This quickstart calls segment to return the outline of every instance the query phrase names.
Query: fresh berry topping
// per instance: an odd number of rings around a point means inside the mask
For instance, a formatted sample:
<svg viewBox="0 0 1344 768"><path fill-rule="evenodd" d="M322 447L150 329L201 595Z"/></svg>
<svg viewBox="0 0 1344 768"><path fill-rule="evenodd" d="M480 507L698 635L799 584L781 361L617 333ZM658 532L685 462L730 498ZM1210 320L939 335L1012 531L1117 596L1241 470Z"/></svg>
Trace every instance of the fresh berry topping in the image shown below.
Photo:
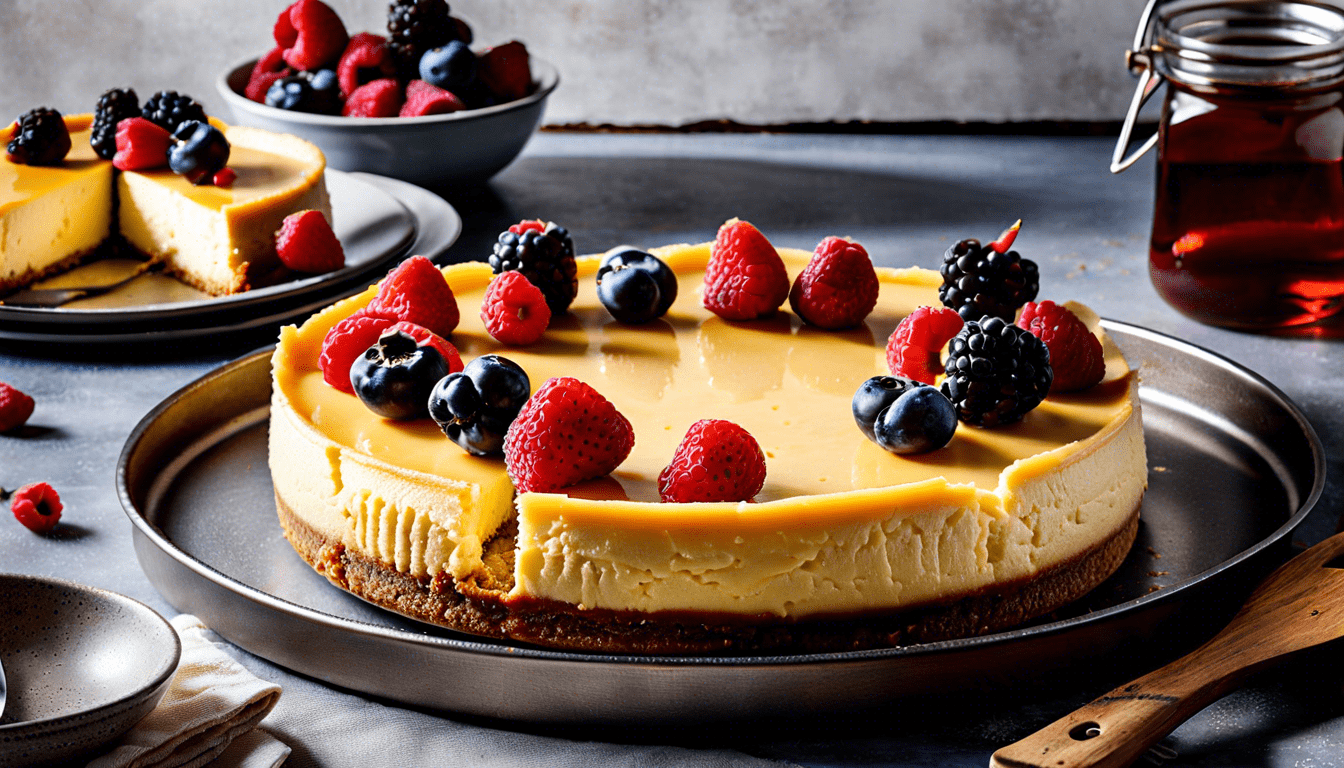
<svg viewBox="0 0 1344 768"><path fill-rule="evenodd" d="M389 35L388 46L396 62L399 75L403 80L417 79L420 58L428 50L442 46L458 37L457 26L450 17L448 4L443 0L394 0L389 4L387 28Z"/></svg>
<svg viewBox="0 0 1344 768"><path fill-rule="evenodd" d="M940 355L943 348L962 328L964 323L960 315L948 308L934 308L925 306L918 308L902 320L889 338L886 349L886 358L889 371L896 376L906 377L927 384L934 384L944 368Z"/></svg>
<svg viewBox="0 0 1344 768"><path fill-rule="evenodd" d="M276 250L282 263L291 270L313 274L329 272L343 267L345 259L341 245L322 211L306 210L289 214L283 221L280 230L276 232L275 239Z"/></svg>
<svg viewBox="0 0 1344 768"><path fill-rule="evenodd" d="M1006 253L1010 249L1018 234L1023 221L1019 219L999 236L995 241L991 242L988 246L992 251L999 253Z"/></svg>
<svg viewBox="0 0 1344 768"><path fill-rule="evenodd" d="M460 354L455 345L424 327L405 321L398 321L383 332L400 331L412 336L420 346L431 346L442 355L448 366L449 374L463 370L463 364Z"/></svg>
<svg viewBox="0 0 1344 768"><path fill-rule="evenodd" d="M512 360L489 353L475 359L459 372L451 374L438 382L431 393L429 401L429 413L447 436L469 453L480 456L503 454L506 431L530 396L530 381L525 371Z"/></svg>
<svg viewBox="0 0 1344 768"><path fill-rule="evenodd" d="M976 239L966 239L955 244L945 252L941 269L943 283L938 295L944 305L957 311L964 320L977 320L985 316L998 317L1011 323L1018 308L1036 297L1039 287L1038 267L1033 261L1022 259L1016 251L999 252L988 246L982 246ZM1011 228L997 243L1011 243L1017 234Z"/></svg>
<svg viewBox="0 0 1344 768"><path fill-rule="evenodd" d="M413 80L406 85L406 100L399 113L399 117L414 117L455 112L466 108L465 104L454 94L420 80Z"/></svg>
<svg viewBox="0 0 1344 768"><path fill-rule="evenodd" d="M189 120L181 123L173 134L174 143L169 149L169 166L173 172L184 177L194 185L205 185L212 181L214 174L226 166L230 153L230 145L222 132L208 123Z"/></svg>
<svg viewBox="0 0 1344 768"><path fill-rule="evenodd" d="M362 32L352 36L336 67L341 94L347 97L361 85L375 79L395 77L396 71L385 37L372 33Z"/></svg>
<svg viewBox="0 0 1344 768"><path fill-rule="evenodd" d="M531 93L533 86L528 53L523 43L515 41L487 49L480 54L478 61L478 76L484 85L502 101L510 101L522 98Z"/></svg>
<svg viewBox="0 0 1344 768"><path fill-rule="evenodd" d="M1016 422L1041 402L1049 391L1053 377L1049 352L1044 343L1028 331L1012 325L997 317L990 317L977 321L968 321L951 343L945 369L947 377L942 384L942 391L952 402L961 421L977 426L992 427Z"/></svg>
<svg viewBox="0 0 1344 768"><path fill-rule="evenodd" d="M658 481L661 501L671 503L748 501L763 488L767 469L764 454L754 437L741 426L727 420L705 419L692 424L674 453L671 463L660 472Z"/></svg>
<svg viewBox="0 0 1344 768"><path fill-rule="evenodd" d="M202 105L189 96L172 91L159 91L149 98L142 110L142 116L172 134L182 122L192 120L208 124L208 118Z"/></svg>
<svg viewBox="0 0 1344 768"><path fill-rule="evenodd" d="M417 255L401 263L383 280L375 297L364 310L366 314L411 322L425 327L442 337L448 337L457 326L460 318L456 299L441 270L426 257Z"/></svg>
<svg viewBox="0 0 1344 768"><path fill-rule="evenodd" d="M6 383L0 382L0 433L10 432L17 429L27 422L34 410L35 402L32 397Z"/></svg>
<svg viewBox="0 0 1344 768"><path fill-rule="evenodd" d="M430 392L438 381L450 373L448 363L435 346L419 344L411 334L390 328L380 335L377 341L353 362L349 374L351 384L357 397L373 412L387 419L406 420L427 417Z"/></svg>
<svg viewBox="0 0 1344 768"><path fill-rule="evenodd" d="M50 485L44 482L40 482L21 487L11 495L11 509L14 515L25 527L36 533L45 533L53 529L59 522L63 508L59 495Z"/></svg>
<svg viewBox="0 0 1344 768"><path fill-rule="evenodd" d="M97 103L91 128L90 143L96 154L103 159L112 159L116 152L116 132L118 123L124 119L139 117L141 113L138 97L133 89L114 88L103 93Z"/></svg>
<svg viewBox="0 0 1344 768"><path fill-rule="evenodd" d="M454 93L467 93L477 76L477 59L466 43L454 40L441 47L430 49L423 54L419 63L419 75L421 79L430 84Z"/></svg>
<svg viewBox="0 0 1344 768"><path fill-rule="evenodd" d="M504 445L506 468L518 492L552 492L573 484L609 474L625 460L634 444L634 433L629 421L607 400L589 385L571 377L549 378L525 404L506 433Z"/></svg>
<svg viewBox="0 0 1344 768"><path fill-rule="evenodd" d="M860 324L875 307L879 289L878 279L869 255L861 245L838 237L828 237L819 244L808 264L795 280L789 295L790 304L796 314L812 325L829 330L852 327Z"/></svg>
<svg viewBox="0 0 1344 768"><path fill-rule="evenodd" d="M530 283L522 273L515 271L506 271L493 278L484 295L480 315L489 334L501 343L518 346L530 345L541 338L550 321L551 311L541 290Z"/></svg>
<svg viewBox="0 0 1344 768"><path fill-rule="evenodd" d="M675 273L661 260L650 253L627 247L612 251L605 255L596 276L598 298L618 322L629 324L646 323L665 314L677 297L678 283Z"/></svg>
<svg viewBox="0 0 1344 768"><path fill-rule="evenodd" d="M403 102L403 89L397 80L389 78L381 78L362 85L349 94L341 112L342 116L377 118L398 116Z"/></svg>
<svg viewBox="0 0 1344 768"><path fill-rule="evenodd" d="M225 167L215 173L212 179L212 184L217 187L226 188L231 187L237 178L237 173L230 168Z"/></svg>
<svg viewBox="0 0 1344 768"><path fill-rule="evenodd" d="M874 441L886 451L896 454L920 454L939 449L948 444L956 431L957 413L950 400L937 388L921 384L905 392L880 413L874 425Z"/></svg>
<svg viewBox="0 0 1344 768"><path fill-rule="evenodd" d="M376 342L382 332L399 322L393 318L369 316L361 311L338 322L324 337L319 358L319 368L322 372L324 381L332 387L348 394L355 394L350 379L350 372L354 361Z"/></svg>
<svg viewBox="0 0 1344 768"><path fill-rule="evenodd" d="M1105 361L1101 343L1085 324L1068 308L1048 301L1038 303L1027 302L1017 322L1018 327L1026 329L1043 341L1049 350L1053 379L1050 389L1051 393L1086 389L1100 382L1105 375Z"/></svg>
<svg viewBox="0 0 1344 768"><path fill-rule="evenodd" d="M118 124L115 136L117 150L112 161L115 168L125 171L147 170L167 166L169 149L174 143L172 135L160 126L142 117L123 119Z"/></svg>
<svg viewBox="0 0 1344 768"><path fill-rule="evenodd" d="M525 221L500 234L489 258L489 264L496 274L512 270L520 272L545 295L553 316L565 313L577 294L578 287L574 245L566 229L553 223L529 222Z"/></svg>
<svg viewBox="0 0 1344 768"><path fill-rule="evenodd" d="M852 414L858 427L868 439L876 442L874 426L881 414L904 393L922 385L919 381L898 376L877 376L866 380L856 391L851 402Z"/></svg>
<svg viewBox="0 0 1344 768"><path fill-rule="evenodd" d="M752 320L771 314L781 306L789 294L790 284L783 261L775 249L753 225L733 218L719 229L706 269L701 302L708 309L727 320Z"/></svg>
<svg viewBox="0 0 1344 768"><path fill-rule="evenodd" d="M41 107L29 111L20 116L13 127L12 137L7 146L7 158L14 163L35 166L53 166L61 163L70 150L72 145L68 129L60 113L53 109Z"/></svg>
<svg viewBox="0 0 1344 768"><path fill-rule="evenodd" d="M278 18L273 30L276 41L283 49L283 59L296 70L316 70L335 63L346 47L349 38L344 25L334 10L319 0L299 0L284 10Z"/></svg>

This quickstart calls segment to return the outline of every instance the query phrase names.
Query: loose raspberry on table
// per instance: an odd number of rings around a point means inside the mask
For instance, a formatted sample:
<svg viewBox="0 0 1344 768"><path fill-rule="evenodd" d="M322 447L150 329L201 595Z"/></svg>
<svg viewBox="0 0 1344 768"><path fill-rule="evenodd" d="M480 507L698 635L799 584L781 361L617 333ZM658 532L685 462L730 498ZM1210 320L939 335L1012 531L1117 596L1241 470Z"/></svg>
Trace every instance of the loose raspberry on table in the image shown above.
<svg viewBox="0 0 1344 768"><path fill-rule="evenodd" d="M1028 302L1023 308L1016 326L1027 330L1042 340L1050 351L1050 362L1054 377L1050 389L1051 393L1086 389L1100 382L1105 374L1105 363L1102 345L1094 333L1068 308L1050 301Z"/></svg>
<svg viewBox="0 0 1344 768"><path fill-rule="evenodd" d="M31 416L35 407L35 402L33 398L16 388L6 383L0 382L0 433L10 432L24 425Z"/></svg>
<svg viewBox="0 0 1344 768"><path fill-rule="evenodd" d="M402 117L414 117L455 112L467 108L462 100L452 93L421 80L413 80L406 85L406 100L398 115Z"/></svg>
<svg viewBox="0 0 1344 768"><path fill-rule="evenodd" d="M551 313L542 291L531 283L520 271L506 271L494 277L486 290L482 304L480 314L489 334L502 343L517 346L525 346L539 340L549 324Z"/></svg>
<svg viewBox="0 0 1344 768"><path fill-rule="evenodd" d="M63 510L63 505L57 492L48 483L40 482L23 486L12 494L11 503L11 510L18 521L35 533L45 533L53 529L59 521Z"/></svg>
<svg viewBox="0 0 1344 768"><path fill-rule="evenodd" d="M323 341L319 358L319 367L327 384L343 392L353 395L354 390L350 381L350 369L355 360L377 341L382 332L398 322L395 318L368 316L361 311L340 321L328 332Z"/></svg>
<svg viewBox="0 0 1344 768"><path fill-rule="evenodd" d="M415 255L403 262L390 272L380 285L377 294L363 312L368 315L407 321L423 326L443 337L449 336L459 323L460 317L456 299L441 270L425 256Z"/></svg>
<svg viewBox="0 0 1344 768"><path fill-rule="evenodd" d="M518 492L553 492L582 481L604 476L615 470L629 454L634 444L634 433L629 421L605 398L588 384L571 377L549 378L526 402L505 435L504 450L507 471Z"/></svg>
<svg viewBox="0 0 1344 768"><path fill-rule="evenodd" d="M941 349L963 328L964 320L952 309L923 306L918 308L902 320L889 338L886 348L886 357L889 371L895 376L912 379L927 384L934 384L938 375L943 373L944 367L940 357Z"/></svg>
<svg viewBox="0 0 1344 768"><path fill-rule="evenodd" d="M146 170L167 167L169 163L169 151L174 143L172 134L160 126L142 117L123 119L118 123L115 135L116 151L112 161L114 167L120 170Z"/></svg>
<svg viewBox="0 0 1344 768"><path fill-rule="evenodd" d="M349 37L342 21L332 8L319 0L300 0L284 10L277 19L273 32L277 44L284 49L283 58L295 70L317 70L328 64L336 62L346 47Z"/></svg>
<svg viewBox="0 0 1344 768"><path fill-rule="evenodd" d="M767 469L764 454L755 438L740 425L727 420L705 419L692 424L675 452L671 462L658 476L661 501L674 503L747 501L759 493L765 481Z"/></svg>
<svg viewBox="0 0 1344 768"><path fill-rule="evenodd" d="M287 215L275 236L275 243L278 256L283 264L294 271L315 274L328 272L343 268L345 261L343 248L323 213L316 210L304 210Z"/></svg>
<svg viewBox="0 0 1344 768"><path fill-rule="evenodd" d="M829 330L848 328L860 324L875 307L879 289L878 279L869 255L861 245L838 237L828 237L818 245L811 260L795 280L789 295L790 303L795 313L812 325Z"/></svg>
<svg viewBox="0 0 1344 768"><path fill-rule="evenodd" d="M385 37L372 33L362 32L352 36L340 58L336 68L341 95L347 97L361 85L375 79L391 78L395 76L396 69Z"/></svg>
<svg viewBox="0 0 1344 768"><path fill-rule="evenodd" d="M734 218L722 225L717 234L706 269L702 292L702 305L727 320L753 320L771 314L781 306L790 293L790 283L782 258L765 237L752 224Z"/></svg>
<svg viewBox="0 0 1344 768"><path fill-rule="evenodd" d="M373 118L398 116L404 100L403 88L397 80L389 78L380 78L360 86L348 95L341 114L348 117L364 117Z"/></svg>
<svg viewBox="0 0 1344 768"><path fill-rule="evenodd" d="M450 374L462 371L464 367L459 351L455 345L424 327L407 321L399 321L388 327L388 332L401 331L411 336L419 346L430 346L440 353L447 364Z"/></svg>

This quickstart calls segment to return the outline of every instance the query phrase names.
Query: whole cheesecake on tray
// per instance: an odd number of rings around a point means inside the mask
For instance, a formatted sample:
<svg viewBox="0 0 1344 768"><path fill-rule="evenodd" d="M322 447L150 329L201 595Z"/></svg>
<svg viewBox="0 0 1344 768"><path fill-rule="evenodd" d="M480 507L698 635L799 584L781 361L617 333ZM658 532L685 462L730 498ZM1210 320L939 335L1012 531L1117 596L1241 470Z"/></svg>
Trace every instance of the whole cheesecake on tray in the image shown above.
<svg viewBox="0 0 1344 768"><path fill-rule="evenodd" d="M381 283L282 331L273 362L270 462L280 523L298 553L336 585L387 609L465 632L556 648L623 653L786 653L883 647L986 633L1043 615L1084 595L1119 567L1135 536L1147 472L1136 376L1084 306L1035 303L1034 267L1004 245L964 241L950 250L942 274L924 269L874 269L859 245L830 237L813 253L772 247L748 223L731 221L711 243L574 258L567 232L527 221L502 234L492 261L437 268L413 258ZM994 273L1011 256L1007 307ZM1011 315L1026 301L1017 324L980 315L985 308ZM1015 372L992 380L981 375L994 364Z"/></svg>
<svg viewBox="0 0 1344 768"><path fill-rule="evenodd" d="M299 211L318 210L330 221L331 209L324 178L325 158L316 146L292 136L243 127L231 127L206 117L203 111L180 117L208 125L209 140L223 142L226 176L190 176L170 169L171 130L141 118L135 105L139 134L122 143L131 149L114 159L110 130L94 114L63 117L51 110L36 110L0 131L0 144L13 147L0 162L0 293L31 284L44 277L68 270L118 244L128 245L133 252L165 264L167 272L211 296L238 293L288 276L276 252L275 236L286 216ZM26 147L14 140L25 132L40 137ZM133 142L143 134L154 150L140 150ZM61 144L42 157L50 133ZM189 139L176 141L177 146L196 145ZM66 140L53 125L63 123Z"/></svg>

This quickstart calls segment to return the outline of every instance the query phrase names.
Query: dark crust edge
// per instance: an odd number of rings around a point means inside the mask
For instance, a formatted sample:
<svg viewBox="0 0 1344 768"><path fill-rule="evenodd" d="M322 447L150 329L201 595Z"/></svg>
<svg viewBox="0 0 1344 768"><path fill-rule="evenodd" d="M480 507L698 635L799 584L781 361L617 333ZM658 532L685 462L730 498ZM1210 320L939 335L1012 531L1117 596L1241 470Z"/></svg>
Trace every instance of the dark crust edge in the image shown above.
<svg viewBox="0 0 1344 768"><path fill-rule="evenodd" d="M672 655L711 654L823 653L892 647L981 635L1011 627L1048 613L1078 599L1109 577L1123 563L1137 534L1139 516L1137 507L1122 527L1097 546L1028 578L1000 584L962 597L893 612L787 620L772 616L728 616L712 613L581 610L562 602L536 599L506 600L504 590L484 587L473 581L459 582L442 573L433 578L416 578L329 540L298 518L276 495L277 512L285 534L300 556L332 583L373 604L416 619L483 637L514 640L548 648L594 652Z"/></svg>
<svg viewBox="0 0 1344 768"><path fill-rule="evenodd" d="M14 290L26 287L47 277L68 271L80 265L87 260L93 260L93 256L101 252L102 244L91 249L73 254L60 261L39 270L31 269L11 279L0 279L0 294L4 294Z"/></svg>

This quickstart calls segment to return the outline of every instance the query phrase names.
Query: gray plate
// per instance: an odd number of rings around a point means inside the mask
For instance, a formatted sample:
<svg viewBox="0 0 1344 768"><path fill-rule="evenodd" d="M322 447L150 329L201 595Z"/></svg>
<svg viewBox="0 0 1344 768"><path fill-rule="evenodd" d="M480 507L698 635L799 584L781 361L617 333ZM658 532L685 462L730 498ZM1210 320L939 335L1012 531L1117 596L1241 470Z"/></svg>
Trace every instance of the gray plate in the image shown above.
<svg viewBox="0 0 1344 768"><path fill-rule="evenodd" d="M1139 365L1150 470L1138 541L1119 571L1084 600L1034 625L982 637L864 652L764 657L633 657L547 651L454 633L375 608L332 586L298 557L282 536L275 514L265 446L270 386L268 352L260 352L224 366L175 394L146 416L129 437L118 464L119 496L133 524L136 553L151 582L176 608L193 613L241 647L310 677L407 704L497 718L558 723L622 723L800 716L892 703L906 696L966 688L999 688L1033 677L1076 670L1105 654L1110 660L1210 634L1256 580L1287 554L1288 536L1315 503L1324 485L1324 456L1319 440L1296 406L1264 379L1212 353L1145 329L1108 321L1105 326L1133 365Z"/></svg>

